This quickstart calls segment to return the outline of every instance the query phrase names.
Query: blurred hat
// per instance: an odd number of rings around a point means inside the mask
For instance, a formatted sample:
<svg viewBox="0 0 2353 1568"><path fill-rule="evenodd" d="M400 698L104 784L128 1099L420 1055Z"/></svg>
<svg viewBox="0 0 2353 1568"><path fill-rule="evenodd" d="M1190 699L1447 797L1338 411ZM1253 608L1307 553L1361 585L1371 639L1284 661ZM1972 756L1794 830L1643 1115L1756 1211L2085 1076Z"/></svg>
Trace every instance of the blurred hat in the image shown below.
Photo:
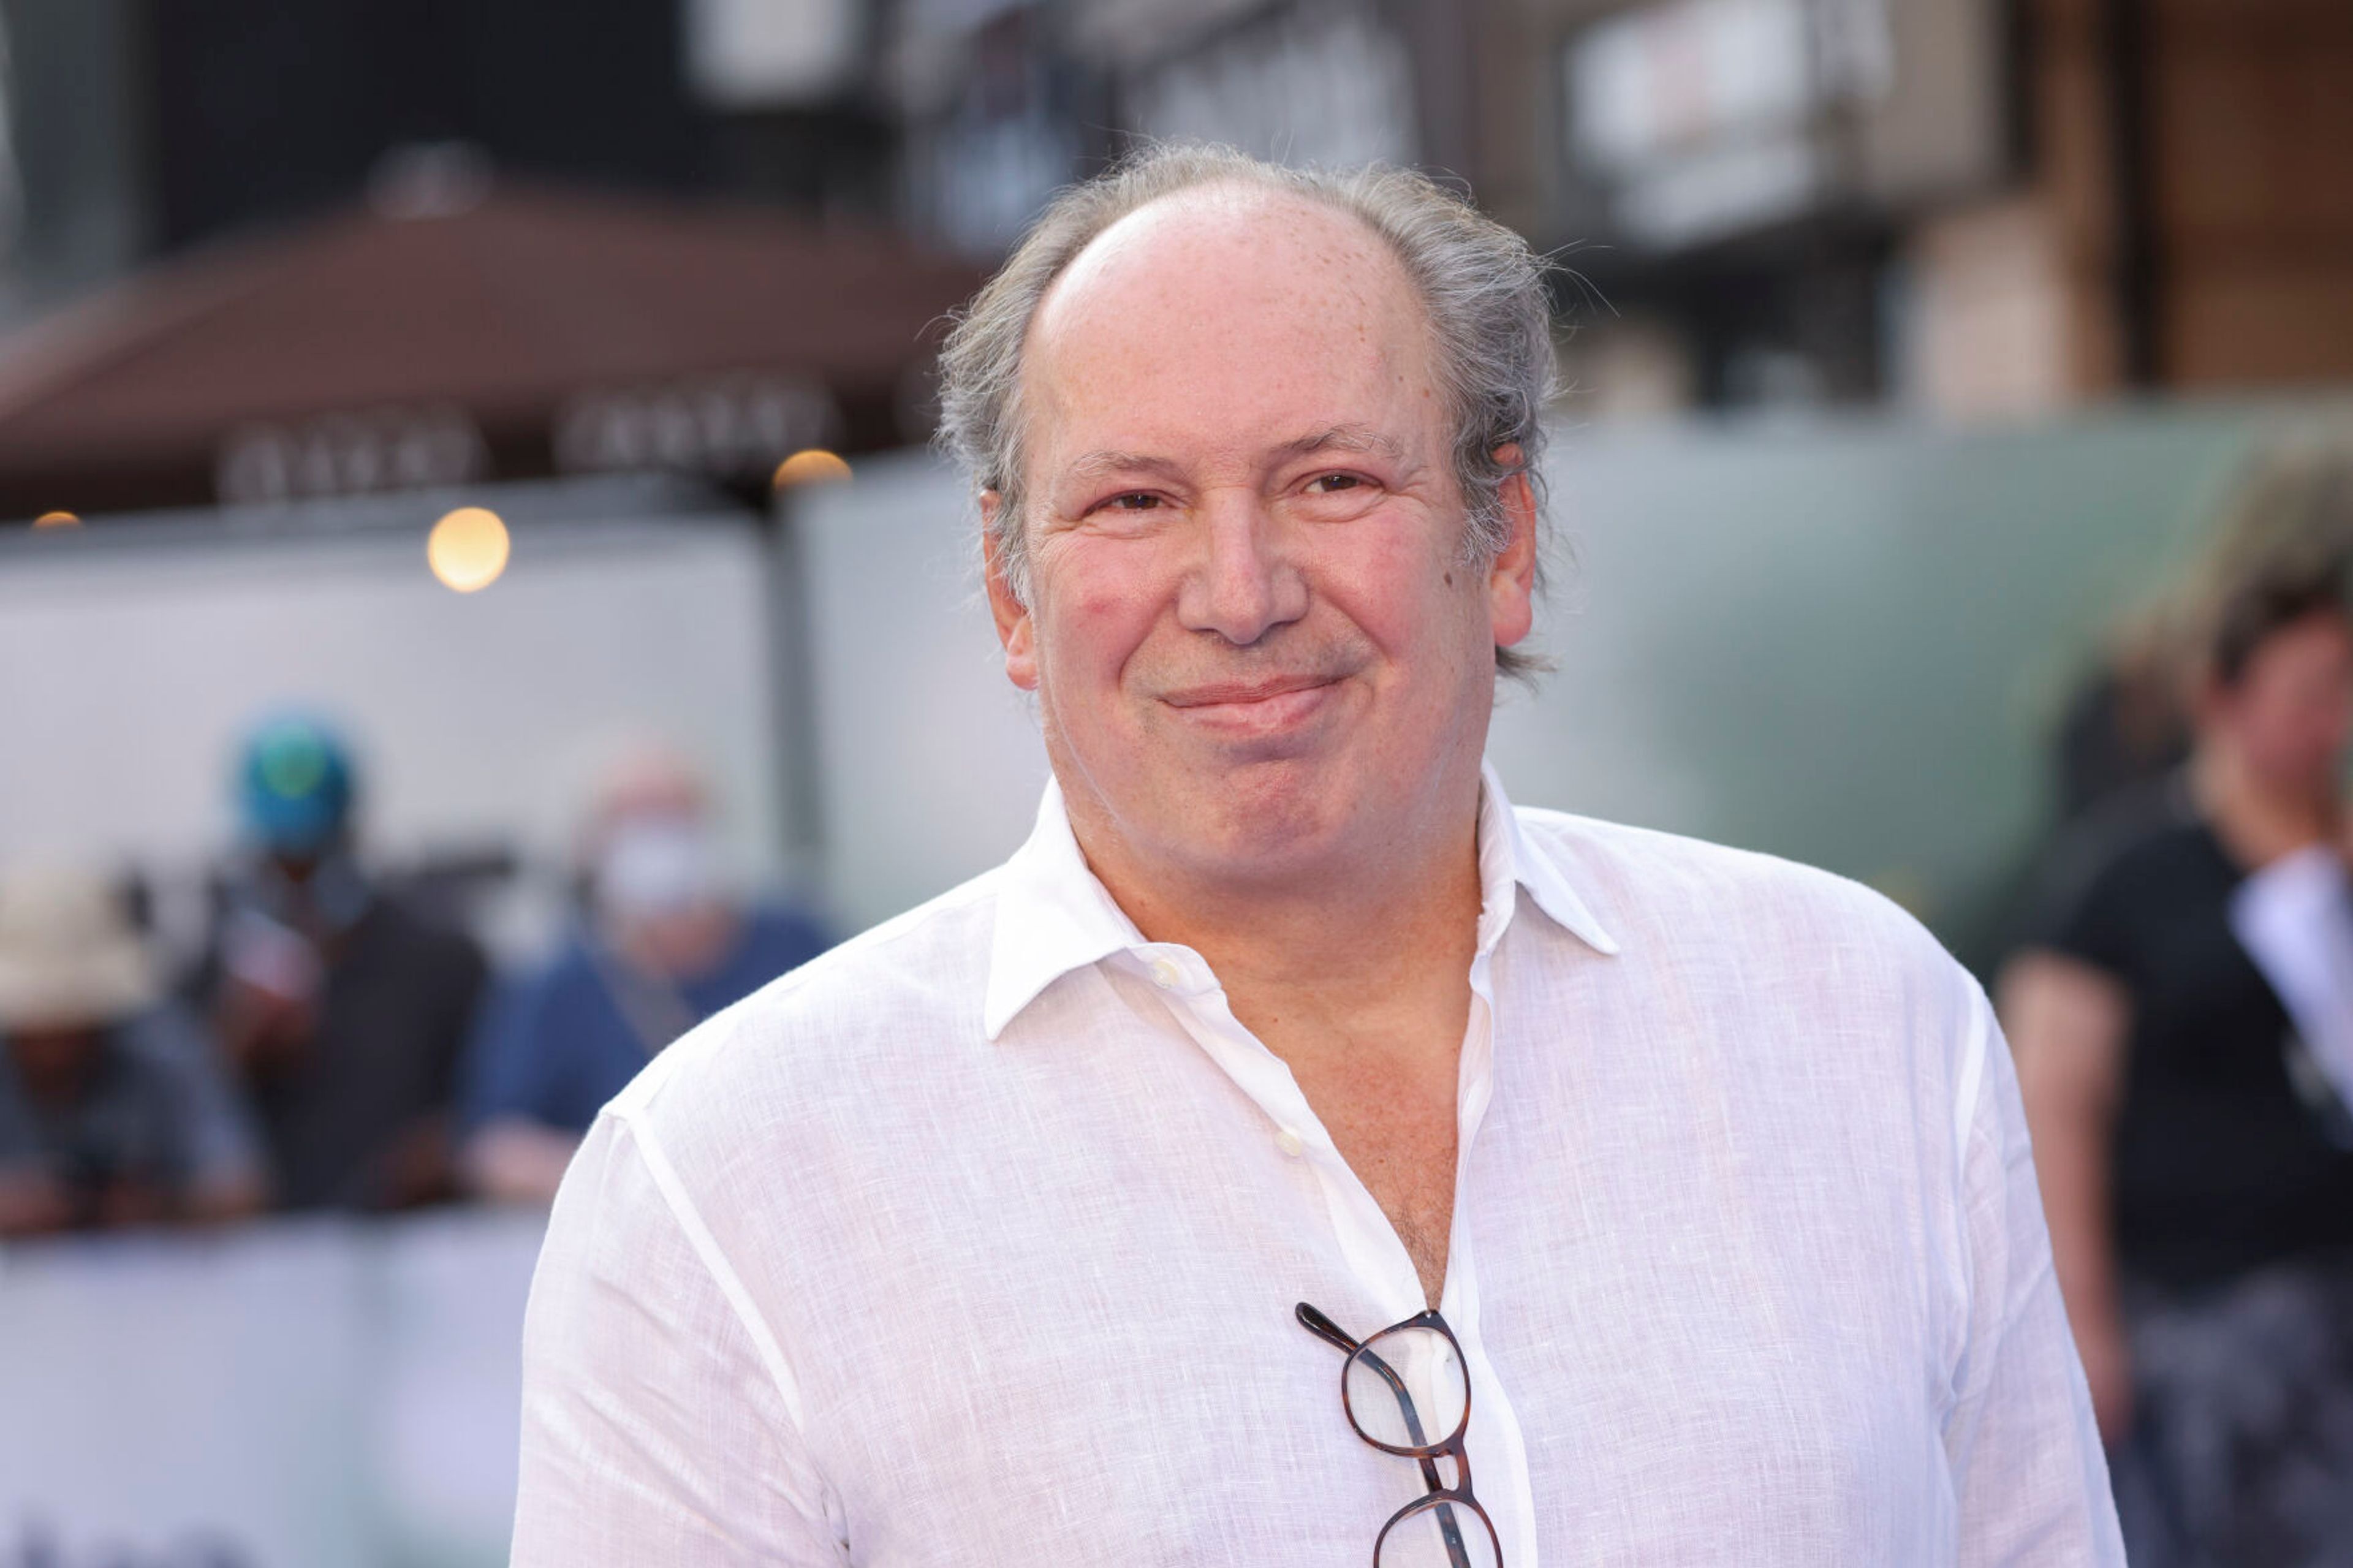
<svg viewBox="0 0 2353 1568"><path fill-rule="evenodd" d="M160 993L153 966L119 895L103 878L85 871L56 868L20 870L0 878L0 1029L72 1027L108 1024L145 1009Z"/></svg>
<svg viewBox="0 0 2353 1568"><path fill-rule="evenodd" d="M340 835L351 814L354 776L348 749L335 731L317 720L301 716L280 716L263 723L247 739L238 772L238 805L245 832L265 848L305 854L323 849Z"/></svg>

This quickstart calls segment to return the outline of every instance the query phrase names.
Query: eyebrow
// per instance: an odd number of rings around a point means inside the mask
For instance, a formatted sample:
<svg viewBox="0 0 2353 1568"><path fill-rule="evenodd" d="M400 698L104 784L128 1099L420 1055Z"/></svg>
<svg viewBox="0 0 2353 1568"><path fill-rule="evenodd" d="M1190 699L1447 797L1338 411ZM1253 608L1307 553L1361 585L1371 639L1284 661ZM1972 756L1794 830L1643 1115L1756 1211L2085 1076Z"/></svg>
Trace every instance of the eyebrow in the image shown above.
<svg viewBox="0 0 2353 1568"><path fill-rule="evenodd" d="M1396 459L1405 455L1401 442L1360 423L1345 423L1280 444L1271 450L1280 458L1293 458L1330 452L1374 452ZM1141 472L1174 477L1180 468L1171 459L1103 448L1077 458L1065 470L1064 480L1085 480L1115 472Z"/></svg>
<svg viewBox="0 0 2353 1568"><path fill-rule="evenodd" d="M1396 439L1363 424L1350 423L1334 426L1318 434L1297 438L1278 448L1283 455L1293 457L1309 456L1325 452L1374 452L1393 458L1401 458L1404 454L1402 444Z"/></svg>

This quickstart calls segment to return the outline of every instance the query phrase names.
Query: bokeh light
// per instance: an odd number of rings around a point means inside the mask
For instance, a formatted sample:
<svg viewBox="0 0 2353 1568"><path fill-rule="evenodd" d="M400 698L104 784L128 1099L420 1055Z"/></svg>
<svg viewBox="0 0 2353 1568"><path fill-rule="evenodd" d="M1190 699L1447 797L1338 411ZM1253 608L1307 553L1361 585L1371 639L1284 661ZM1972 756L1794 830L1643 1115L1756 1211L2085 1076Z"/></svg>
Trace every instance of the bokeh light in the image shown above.
<svg viewBox="0 0 2353 1568"><path fill-rule="evenodd" d="M822 448L808 448L794 453L779 465L773 479L774 488L780 489L801 485L846 481L853 476L848 462L836 453Z"/></svg>
<svg viewBox="0 0 2353 1568"><path fill-rule="evenodd" d="M427 562L436 578L455 592L470 594L488 586L501 576L510 558L511 542L507 527L497 514L481 507L463 507L448 512L436 523L427 541Z"/></svg>

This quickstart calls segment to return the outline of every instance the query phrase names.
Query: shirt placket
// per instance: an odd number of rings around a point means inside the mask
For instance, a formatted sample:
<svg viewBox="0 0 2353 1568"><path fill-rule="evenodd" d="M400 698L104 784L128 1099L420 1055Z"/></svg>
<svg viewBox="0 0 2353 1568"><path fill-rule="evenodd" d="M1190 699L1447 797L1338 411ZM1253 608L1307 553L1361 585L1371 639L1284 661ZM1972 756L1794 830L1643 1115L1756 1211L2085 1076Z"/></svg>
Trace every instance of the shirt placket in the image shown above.
<svg viewBox="0 0 2353 1568"><path fill-rule="evenodd" d="M1197 952L1175 944L1147 944L1132 951L1155 985L1170 996L1172 1012L1203 1052L1270 1118L1274 1145L1286 1158L1303 1162L1319 1186L1344 1263L1381 1315L1381 1322L1351 1326L1365 1333L1421 1312L1426 1302L1417 1269L1387 1215L1339 1152L1286 1065L1234 1018L1222 988ZM1472 1005L1461 1050L1458 1087L1458 1163L1441 1310L1461 1343L1472 1388L1472 1430L1467 1441L1479 1497L1496 1523L1509 1568L1536 1568L1534 1516L1528 1462L1521 1429L1487 1353L1480 1326L1478 1279L1468 1218L1470 1155L1493 1092L1493 1005L1490 950L1483 945L1472 968Z"/></svg>
<svg viewBox="0 0 2353 1568"><path fill-rule="evenodd" d="M1465 1439L1478 1496L1496 1524L1506 1568L1536 1568L1538 1561L1532 1478L1523 1430L1485 1342L1473 1228L1470 1221L1472 1149L1493 1096L1495 1013L1491 945L1475 957L1472 971L1472 1006L1461 1057L1455 1201L1450 1233L1448 1270L1441 1310L1461 1345L1472 1388L1472 1429Z"/></svg>

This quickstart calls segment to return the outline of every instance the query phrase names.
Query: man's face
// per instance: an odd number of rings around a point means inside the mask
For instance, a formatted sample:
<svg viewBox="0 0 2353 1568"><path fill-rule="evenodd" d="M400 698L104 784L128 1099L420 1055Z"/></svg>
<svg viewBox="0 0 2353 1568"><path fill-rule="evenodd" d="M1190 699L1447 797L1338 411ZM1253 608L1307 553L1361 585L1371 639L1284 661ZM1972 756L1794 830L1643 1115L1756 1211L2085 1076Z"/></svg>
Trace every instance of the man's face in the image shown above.
<svg viewBox="0 0 2353 1568"><path fill-rule="evenodd" d="M1464 565L1464 507L1450 463L1446 412L1416 290L1379 240L1345 216L1286 196L1229 189L1194 193L1146 207L1098 237L1054 286L1032 322L1023 363L1029 602L1018 604L992 563L990 588L1011 679L1038 693L1046 744L1090 849L1150 858L1217 880L1291 878L1330 858L1407 854L1433 822L1465 832L1493 694L1493 649L1529 630L1535 511L1523 479L1505 487L1518 540L1490 567Z"/></svg>

